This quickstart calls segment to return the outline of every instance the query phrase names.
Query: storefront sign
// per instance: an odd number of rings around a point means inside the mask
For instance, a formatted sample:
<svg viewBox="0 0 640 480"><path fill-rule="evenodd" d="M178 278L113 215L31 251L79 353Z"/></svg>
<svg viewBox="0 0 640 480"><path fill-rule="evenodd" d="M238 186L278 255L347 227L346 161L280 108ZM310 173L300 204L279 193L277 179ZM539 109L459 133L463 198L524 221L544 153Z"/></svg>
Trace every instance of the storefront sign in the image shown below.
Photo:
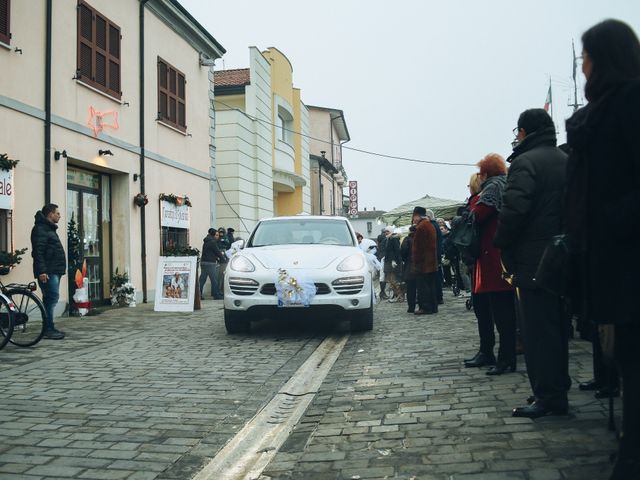
<svg viewBox="0 0 640 480"><path fill-rule="evenodd" d="M14 190L13 173L13 169L8 171L0 169L0 209L13 210L14 206L14 197L15 199Z"/></svg>
<svg viewBox="0 0 640 480"><path fill-rule="evenodd" d="M190 229L190 216L189 207L185 205L178 206L167 201L162 200L160 201L161 225L163 227L169 227L186 229Z"/></svg>
<svg viewBox="0 0 640 480"><path fill-rule="evenodd" d="M158 263L154 311L184 311L189 312L193 311L196 279L197 257L160 257Z"/></svg>

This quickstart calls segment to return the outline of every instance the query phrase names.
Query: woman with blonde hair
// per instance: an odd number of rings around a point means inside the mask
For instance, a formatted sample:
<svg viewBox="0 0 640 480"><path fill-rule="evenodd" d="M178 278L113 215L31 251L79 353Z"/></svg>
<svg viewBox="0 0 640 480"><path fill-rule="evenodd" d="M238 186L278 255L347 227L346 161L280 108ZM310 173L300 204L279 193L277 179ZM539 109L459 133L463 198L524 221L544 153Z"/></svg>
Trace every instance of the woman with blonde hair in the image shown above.
<svg viewBox="0 0 640 480"><path fill-rule="evenodd" d="M503 157L495 153L490 153L478 162L479 171L474 181L480 182L480 192L469 205L480 234L480 251L473 270L473 306L477 319L481 345L478 355L464 365L468 367L478 367L496 364L486 373L490 375L499 375L509 372L514 372L516 368L516 318L513 287L502 278L502 271L500 251L492 245L497 227L498 215L502 207L502 198L506 183L507 166ZM497 362L493 350L495 342L494 323L501 337Z"/></svg>

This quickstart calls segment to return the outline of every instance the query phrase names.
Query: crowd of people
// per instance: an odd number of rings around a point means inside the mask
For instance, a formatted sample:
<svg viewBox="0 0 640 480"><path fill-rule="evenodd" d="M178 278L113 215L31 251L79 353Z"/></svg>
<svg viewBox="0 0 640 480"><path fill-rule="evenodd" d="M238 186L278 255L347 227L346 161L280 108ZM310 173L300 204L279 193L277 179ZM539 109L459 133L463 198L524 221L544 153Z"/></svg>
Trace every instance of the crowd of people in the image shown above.
<svg viewBox="0 0 640 480"><path fill-rule="evenodd" d="M623 412L619 447L610 480L640 479L640 358L635 351L640 342L640 318L633 294L626 290L640 270L640 256L631 253L640 231L640 147L636 136L640 133L640 44L634 30L620 21L608 20L592 27L583 34L582 69L586 79L585 96L589 102L566 121L567 143L558 147L554 121L544 109L530 109L520 113L514 133L513 152L506 160L494 152L481 159L469 183L470 198L449 226L423 207L415 207L409 234L401 241L398 230L387 226L377 241L377 254L383 265L380 298L395 302L407 302L408 312L418 315L437 313L445 281L469 288L464 280L465 272L470 273L473 309L477 320L480 347L475 355L464 360L465 367L489 367L487 375L500 375L516 371L517 338L521 338L531 393L524 405L513 408L513 416L532 418L568 414L570 321L577 315L592 328L594 379L579 385L580 390L594 390L597 399L622 395ZM625 253L625 261L615 263L617 281L611 281L611 253ZM500 337L496 359L494 325ZM463 243L460 231L472 232ZM606 218L615 228L608 228L601 221Z"/></svg>

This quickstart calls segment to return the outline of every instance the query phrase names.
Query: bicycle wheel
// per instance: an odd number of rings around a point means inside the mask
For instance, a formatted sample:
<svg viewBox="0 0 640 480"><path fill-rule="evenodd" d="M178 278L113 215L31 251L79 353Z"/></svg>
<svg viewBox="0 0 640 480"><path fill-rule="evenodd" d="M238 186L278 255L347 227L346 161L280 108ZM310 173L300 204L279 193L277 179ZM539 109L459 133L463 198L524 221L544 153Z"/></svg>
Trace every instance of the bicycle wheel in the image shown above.
<svg viewBox="0 0 640 480"><path fill-rule="evenodd" d="M9 310L8 306L4 299L0 299L0 350L4 347L10 339L13 333L14 329L14 317L13 313Z"/></svg>
<svg viewBox="0 0 640 480"><path fill-rule="evenodd" d="M16 308L14 315L14 327L13 334L9 340L11 343L21 347L29 347L35 345L44 336L46 314L44 306L38 296L29 290L13 289L6 292L10 296L14 303Z"/></svg>

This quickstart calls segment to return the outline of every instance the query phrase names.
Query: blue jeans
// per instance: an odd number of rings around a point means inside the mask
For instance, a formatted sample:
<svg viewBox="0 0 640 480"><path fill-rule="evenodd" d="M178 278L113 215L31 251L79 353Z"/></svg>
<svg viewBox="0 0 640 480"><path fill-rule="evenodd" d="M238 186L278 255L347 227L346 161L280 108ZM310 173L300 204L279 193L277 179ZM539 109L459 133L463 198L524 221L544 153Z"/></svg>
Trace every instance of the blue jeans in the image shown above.
<svg viewBox="0 0 640 480"><path fill-rule="evenodd" d="M217 280L218 272L218 264L211 262L201 262L200 266L202 271L201 272L199 281L200 291L201 296L203 296L203 289L208 277L210 279L211 285L211 293L212 297L218 297L223 295L220 291Z"/></svg>
<svg viewBox="0 0 640 480"><path fill-rule="evenodd" d="M45 284L39 280L37 281L42 292L43 298L42 300L45 308L47 318L45 319L46 325L46 331L51 331L55 329L54 324L54 311L59 299L59 292L61 275L57 274L49 274L49 279Z"/></svg>

